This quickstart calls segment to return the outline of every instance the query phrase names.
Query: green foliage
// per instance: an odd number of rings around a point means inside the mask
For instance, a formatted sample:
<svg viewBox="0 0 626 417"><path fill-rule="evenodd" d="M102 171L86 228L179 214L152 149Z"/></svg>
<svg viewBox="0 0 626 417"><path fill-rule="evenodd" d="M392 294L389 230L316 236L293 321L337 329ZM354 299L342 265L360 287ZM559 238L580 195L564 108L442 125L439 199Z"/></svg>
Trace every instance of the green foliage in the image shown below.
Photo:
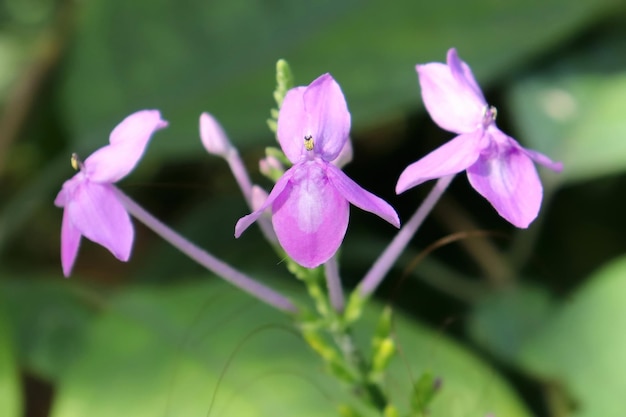
<svg viewBox="0 0 626 417"><path fill-rule="evenodd" d="M519 287L508 288L485 295L475 306L468 325L468 330L473 339L482 346L504 361L513 362L517 360L520 350L524 344L543 328L546 320L553 311L555 302L550 297L545 290L536 287L518 286Z"/></svg>
<svg viewBox="0 0 626 417"><path fill-rule="evenodd" d="M520 355L522 365L540 378L553 383L561 382L565 386L567 394L571 395L575 409L571 411L571 415L577 417L601 416L606 417L622 417L625 410L623 394L626 390L625 367L623 359L626 348L626 333L620 329L621 319L626 316L626 304L623 297L626 292L626 257L622 256L604 267L590 277L587 283L565 302L561 308L548 320L537 335L526 343Z"/></svg>
<svg viewBox="0 0 626 417"><path fill-rule="evenodd" d="M160 108L171 126L154 141L153 151L163 157L200 152L196 122L202 111L209 111L218 118L238 146L255 144L264 131L264 118L270 105L275 61L284 57L297 72L299 84L306 84L322 73L331 72L346 94L355 127L373 126L419 104L414 67L416 63L444 59L447 48L455 45L483 81L494 76L579 30L592 18L618 4L618 0L592 0L572 2L568 0L534 1L516 0L498 3L490 0L422 2L399 0L391 7L385 1L327 0L310 3L281 0L269 7L263 0L199 1L136 0L132 2L118 1L93 1L84 3L72 53L63 74L61 107L76 150L100 147L112 127L126 115L139 108Z"/></svg>
<svg viewBox="0 0 626 417"><path fill-rule="evenodd" d="M552 181L575 182L623 172L626 165L626 120L624 116L624 99L626 93L626 29L621 24L565 58L552 62L547 69L535 72L515 82L510 94L511 105L508 111L515 114L515 122L522 134L521 138L532 148L540 150L563 162L565 167L563 174L549 176ZM626 13L618 14L622 22Z"/></svg>
<svg viewBox="0 0 626 417"><path fill-rule="evenodd" d="M175 415L179 417L205 415L235 416L307 416L332 415L341 403L361 415L371 415L353 403L346 391L319 369L319 363L298 335L293 332L285 316L270 308L251 301L246 295L218 281L159 288L143 287L129 288L112 298L103 314L89 328L85 347L59 383L52 417L90 417ZM433 416L462 417L494 413L511 417L528 417L527 413L502 379L479 360L453 342L397 315L394 326L404 352L406 362L394 362L391 382L394 387L394 398L407 398L412 386L409 375L426 366L445 383L432 409ZM381 310L369 307L362 329L374 327Z"/></svg>
<svg viewBox="0 0 626 417"><path fill-rule="evenodd" d="M15 353L15 349L8 321L6 320L4 309L0 309L0 415L7 417L18 417L22 415L21 406L20 379L19 379L18 362Z"/></svg>

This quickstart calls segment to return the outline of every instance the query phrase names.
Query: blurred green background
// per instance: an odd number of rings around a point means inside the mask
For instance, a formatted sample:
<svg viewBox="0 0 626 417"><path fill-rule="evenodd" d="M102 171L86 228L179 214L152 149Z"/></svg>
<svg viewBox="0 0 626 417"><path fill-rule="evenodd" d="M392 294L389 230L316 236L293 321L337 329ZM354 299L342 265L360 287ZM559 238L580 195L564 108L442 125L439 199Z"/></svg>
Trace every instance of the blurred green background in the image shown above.
<svg viewBox="0 0 626 417"><path fill-rule="evenodd" d="M565 163L563 174L543 173L545 196L540 218L527 230L512 230L460 175L379 291L379 304L393 304L398 314L395 331L401 350L388 384L400 404L414 376L428 370L442 379L443 389L432 405L431 416L476 416L625 417L626 334L620 326L626 316L626 222L622 197L626 191L626 6L619 0L453 0L430 1L146 0L0 0L0 416L330 416L346 395L323 370L285 318L204 272L139 224L131 262L120 264L104 249L84 240L72 279L63 280L59 260L60 210L51 204L63 181L73 175L68 158L73 151L84 157L105 143L112 128L133 110L159 108L171 127L156 134L140 166L119 185L142 205L215 254L276 287L295 294L302 291L253 229L237 241L233 237L234 222L248 211L224 162L205 153L198 138L198 117L203 110L215 114L238 147L258 184L270 186L256 171L265 147L275 143L265 123L272 105L275 60L288 59L301 86L330 71L343 88L353 119L354 160L345 170L355 181L389 201L406 221L430 186L426 185L398 197L392 192L401 169L452 136L436 127L422 109L414 64L444 60L447 49L454 46L474 71L490 103L499 109L498 125L522 143ZM355 209L342 251L341 270L346 287L353 287L394 233L387 224ZM371 330L378 307L372 306L362 332ZM452 243L432 248L443 237L452 237Z"/></svg>

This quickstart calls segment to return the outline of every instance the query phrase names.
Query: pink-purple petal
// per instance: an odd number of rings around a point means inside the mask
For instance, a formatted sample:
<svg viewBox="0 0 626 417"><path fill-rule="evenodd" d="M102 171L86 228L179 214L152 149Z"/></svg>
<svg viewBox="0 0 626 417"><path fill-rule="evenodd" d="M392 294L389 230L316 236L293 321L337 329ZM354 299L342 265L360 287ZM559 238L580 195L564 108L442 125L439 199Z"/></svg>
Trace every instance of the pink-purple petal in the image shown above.
<svg viewBox="0 0 626 417"><path fill-rule="evenodd" d="M351 203L363 210L377 215L398 228L400 227L400 221L396 212L389 204L379 197L367 191L360 186L339 169L333 165L329 164L326 173L331 185L346 199Z"/></svg>
<svg viewBox="0 0 626 417"><path fill-rule="evenodd" d="M210 114L206 112L201 114L199 122L200 138L207 152L219 156L226 157L233 147L222 127L216 119Z"/></svg>
<svg viewBox="0 0 626 417"><path fill-rule="evenodd" d="M88 181L84 181L75 188L72 200L68 202L65 208L71 222L85 237L105 247L117 258L122 261L127 261L130 256L134 235L134 230L129 215L126 210L116 197L111 184L101 184Z"/></svg>
<svg viewBox="0 0 626 417"><path fill-rule="evenodd" d="M303 97L305 110L309 119L308 126L314 141L314 152L326 161L331 161L337 158L348 138L351 124L351 118L344 95L338 83L327 73L317 78L307 87Z"/></svg>
<svg viewBox="0 0 626 417"><path fill-rule="evenodd" d="M348 137L342 149L336 159L332 160L331 163L341 169L346 165L352 161L353 157L353 148L350 136Z"/></svg>
<svg viewBox="0 0 626 417"><path fill-rule="evenodd" d="M292 178L291 186L278 196L272 205L273 213L272 221L279 241L289 256L301 265L309 268L313 268L322 264L332 257L339 247L346 233L349 215L349 203L336 189L328 184L323 165L316 162L307 162L298 166Z"/></svg>
<svg viewBox="0 0 626 417"><path fill-rule="evenodd" d="M535 162L552 170L556 172L561 172L563 168L563 164L561 162L557 162L553 161L548 157L540 152L524 148L521 149L527 155Z"/></svg>
<svg viewBox="0 0 626 417"><path fill-rule="evenodd" d="M453 76L460 84L464 84L467 88L471 89L474 95L479 98L482 102L486 103L484 96L469 66L459 58L458 54L455 48L451 48L447 54L447 63Z"/></svg>
<svg viewBox="0 0 626 417"><path fill-rule="evenodd" d="M463 171L476 162L479 157L485 138L482 131L480 130L474 132L460 135L410 165L401 173L396 186L396 193L399 194L428 180L438 178Z"/></svg>
<svg viewBox="0 0 626 417"><path fill-rule="evenodd" d="M483 97L476 94L469 84L460 82L453 76L449 66L441 63L430 63L422 65L417 65L417 69L423 102L432 119L443 129L460 134L474 131L481 126L486 103Z"/></svg>
<svg viewBox="0 0 626 417"><path fill-rule="evenodd" d="M283 151L289 160L294 164L299 162L304 151L304 138L308 135L312 136L308 124L308 118L306 112L303 98L306 87L297 87L289 90L285 96L280 110L277 125L277 137Z"/></svg>
<svg viewBox="0 0 626 417"><path fill-rule="evenodd" d="M253 223L260 217L267 208L271 206L280 194L283 193L288 186L294 171L296 165L285 172L276 183L264 203L255 211L239 219L235 226L235 237L237 238Z"/></svg>
<svg viewBox="0 0 626 417"><path fill-rule="evenodd" d="M110 144L97 150L89 157L84 162L85 173L92 181L104 183L115 183L132 171L143 154L149 140L154 132L167 126L167 122L161 119L160 112L156 110L144 110L132 114L124 119L113 131L110 136Z"/></svg>
<svg viewBox="0 0 626 417"><path fill-rule="evenodd" d="M65 277L69 277L73 268L80 244L81 237L81 233L73 224L69 214L69 210L65 209L63 215L61 234L61 260L63 273Z"/></svg>
<svg viewBox="0 0 626 417"><path fill-rule="evenodd" d="M537 217L543 196L543 189L533 162L526 154L515 147L511 147L504 150L496 157L486 158L480 157L478 161L467 170L468 178L473 188L489 201L500 215L516 227L525 228Z"/></svg>

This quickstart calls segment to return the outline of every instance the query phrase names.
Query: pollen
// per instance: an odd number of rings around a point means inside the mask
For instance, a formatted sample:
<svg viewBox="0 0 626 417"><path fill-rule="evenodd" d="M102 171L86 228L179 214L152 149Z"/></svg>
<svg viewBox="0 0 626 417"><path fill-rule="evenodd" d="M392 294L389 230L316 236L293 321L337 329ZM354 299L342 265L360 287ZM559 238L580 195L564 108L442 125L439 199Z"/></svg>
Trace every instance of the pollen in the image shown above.
<svg viewBox="0 0 626 417"><path fill-rule="evenodd" d="M308 135L304 137L304 145L306 150L308 151L312 151L314 147L314 141L312 136L310 135Z"/></svg>

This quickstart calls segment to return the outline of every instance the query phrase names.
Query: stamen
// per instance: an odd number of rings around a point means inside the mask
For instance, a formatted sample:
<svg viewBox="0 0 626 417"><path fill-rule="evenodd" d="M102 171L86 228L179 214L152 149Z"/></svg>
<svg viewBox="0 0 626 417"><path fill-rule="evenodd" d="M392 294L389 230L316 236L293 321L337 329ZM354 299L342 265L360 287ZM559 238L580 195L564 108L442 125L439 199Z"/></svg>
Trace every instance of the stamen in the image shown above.
<svg viewBox="0 0 626 417"><path fill-rule="evenodd" d="M304 137L304 141L305 149L308 151L312 151L314 147L314 143L313 138L311 135L308 135Z"/></svg>
<svg viewBox="0 0 626 417"><path fill-rule="evenodd" d="M493 106L485 106L483 116L483 123L485 126L488 125L496 120L497 116L497 108Z"/></svg>
<svg viewBox="0 0 626 417"><path fill-rule="evenodd" d="M72 153L70 161L71 163L72 168L77 171L80 170L82 170L83 166L83 163L78 156L77 153Z"/></svg>

